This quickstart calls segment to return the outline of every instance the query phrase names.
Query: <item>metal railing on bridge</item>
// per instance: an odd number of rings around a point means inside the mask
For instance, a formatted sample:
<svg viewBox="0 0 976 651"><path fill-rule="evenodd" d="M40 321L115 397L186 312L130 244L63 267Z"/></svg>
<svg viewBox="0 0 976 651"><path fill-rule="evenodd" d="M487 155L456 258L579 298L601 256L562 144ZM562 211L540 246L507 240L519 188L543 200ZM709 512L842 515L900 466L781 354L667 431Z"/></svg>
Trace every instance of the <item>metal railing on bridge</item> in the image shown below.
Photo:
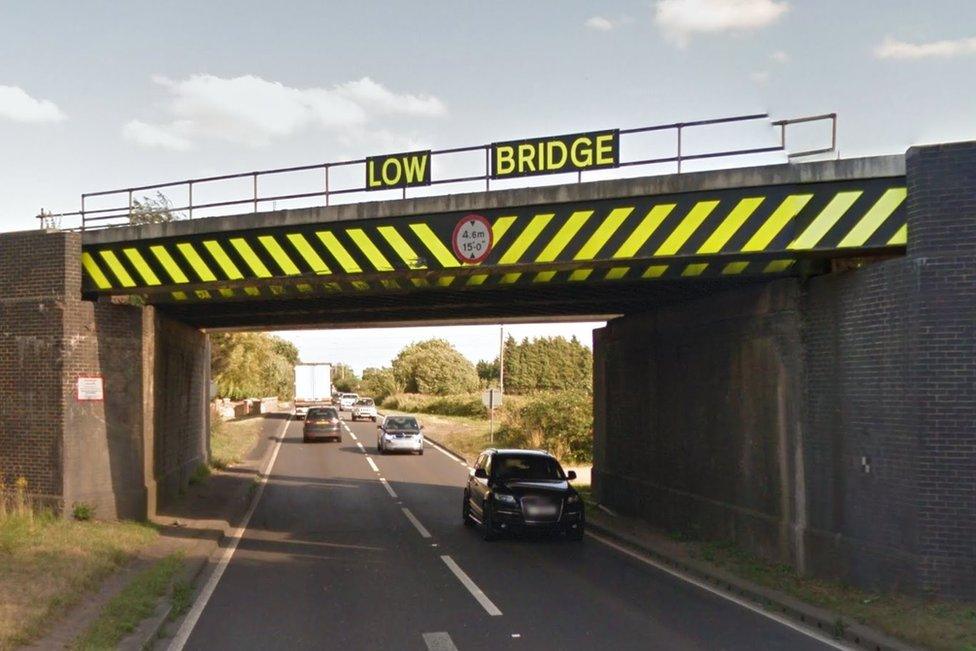
<svg viewBox="0 0 976 651"><path fill-rule="evenodd" d="M323 199L327 207L341 198L341 203L356 203L345 200L357 194L362 195L361 201L378 200L377 192L370 192L361 184L353 186L337 185L335 178L338 171L359 167L365 172L367 157L351 160L204 177L81 194L81 210L71 212L49 213L38 215L42 228L64 228L68 230L87 230L130 225L139 218L140 197L149 192L185 188L187 201L182 205L170 206L167 197L164 209L172 215L189 218L212 215L215 209L248 206L254 213L267 204L307 199ZM674 164L679 175L685 162L780 152L791 158L831 152L836 148L836 113L772 121L771 126L779 128L779 145L773 145L688 153L684 148L684 137L688 130L702 127L769 120L767 112L747 115L619 129L618 135L632 137L642 134L674 132L674 154L665 156L641 157L620 161L613 169L668 164ZM427 186L441 187L483 183L484 190L492 190L491 144L431 150L431 158L465 154L482 157L484 173L432 178ZM787 152L786 135L788 125L830 121L830 146L794 152ZM278 194L260 194L259 180L274 176L321 171L316 190ZM249 187L246 196L220 201L195 201L193 192L208 184L244 180ZM92 201L114 197L127 199L126 205L91 208ZM578 183L598 170L562 172L553 176L573 175ZM63 218L78 220L78 226L62 226ZM408 198L408 188L380 192L399 192L401 198ZM517 187L507 180L503 182L505 188Z"/></svg>

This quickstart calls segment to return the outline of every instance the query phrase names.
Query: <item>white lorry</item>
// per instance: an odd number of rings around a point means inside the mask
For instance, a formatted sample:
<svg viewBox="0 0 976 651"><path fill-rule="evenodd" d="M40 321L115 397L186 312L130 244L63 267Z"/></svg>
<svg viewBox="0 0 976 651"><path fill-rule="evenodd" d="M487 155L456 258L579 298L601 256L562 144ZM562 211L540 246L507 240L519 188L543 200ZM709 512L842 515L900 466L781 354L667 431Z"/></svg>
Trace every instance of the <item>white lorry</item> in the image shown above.
<svg viewBox="0 0 976 651"><path fill-rule="evenodd" d="M301 363L296 365L294 369L295 377L295 388L294 413L295 417L301 419L305 418L309 407L320 405L331 404L332 387L331 380L331 363Z"/></svg>

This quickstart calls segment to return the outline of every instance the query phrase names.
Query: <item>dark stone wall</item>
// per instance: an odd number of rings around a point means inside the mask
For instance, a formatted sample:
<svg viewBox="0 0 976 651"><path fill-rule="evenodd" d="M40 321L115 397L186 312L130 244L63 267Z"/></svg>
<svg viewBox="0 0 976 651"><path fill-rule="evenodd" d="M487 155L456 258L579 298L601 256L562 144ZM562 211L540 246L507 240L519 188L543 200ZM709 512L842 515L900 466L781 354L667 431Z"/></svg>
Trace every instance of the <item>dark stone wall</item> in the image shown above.
<svg viewBox="0 0 976 651"><path fill-rule="evenodd" d="M0 418L0 475L8 484L23 476L33 497L69 512L76 503L91 505L99 518L142 518L154 511L157 499L168 499L182 490L196 466L207 459L210 344L206 334L160 315L152 308L81 300L81 239L77 233L30 232L0 234ZM78 377L102 376L104 391L103 401L79 401L76 394Z"/></svg>

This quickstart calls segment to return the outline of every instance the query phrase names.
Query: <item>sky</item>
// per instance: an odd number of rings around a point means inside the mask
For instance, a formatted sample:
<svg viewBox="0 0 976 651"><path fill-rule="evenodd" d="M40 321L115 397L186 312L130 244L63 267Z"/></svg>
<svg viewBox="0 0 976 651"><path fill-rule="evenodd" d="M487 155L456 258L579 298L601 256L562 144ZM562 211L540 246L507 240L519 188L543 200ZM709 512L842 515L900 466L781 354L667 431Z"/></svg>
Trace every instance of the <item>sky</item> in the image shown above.
<svg viewBox="0 0 976 651"><path fill-rule="evenodd" d="M965 1L769 0L646 0L596 3L570 0L394 3L365 0L269 2L68 2L39 0L29 3L0 2L0 231L34 229L38 210L77 211L82 192L208 175L325 162L398 151L479 144L517 138L763 112L779 118L837 111L839 156L847 157L904 152L911 144L976 139L976 3ZM389 345L376 345L377 330L358 333L292 334L305 357L322 359L355 350L362 366L386 363ZM776 134L767 123L740 130L705 130L688 138L688 150L775 144ZM277 179L261 190L288 192L319 179ZM797 130L792 146L823 144L824 130ZM781 153L741 160L710 162L712 166L783 162ZM202 188L196 198L225 198L241 187ZM471 329L425 331L469 343ZM560 326L588 342L592 325ZM469 357L487 356L480 344L458 343ZM405 330L386 340L414 338ZM463 169L460 162L445 167L446 173ZM647 150L671 144L648 141Z"/></svg>

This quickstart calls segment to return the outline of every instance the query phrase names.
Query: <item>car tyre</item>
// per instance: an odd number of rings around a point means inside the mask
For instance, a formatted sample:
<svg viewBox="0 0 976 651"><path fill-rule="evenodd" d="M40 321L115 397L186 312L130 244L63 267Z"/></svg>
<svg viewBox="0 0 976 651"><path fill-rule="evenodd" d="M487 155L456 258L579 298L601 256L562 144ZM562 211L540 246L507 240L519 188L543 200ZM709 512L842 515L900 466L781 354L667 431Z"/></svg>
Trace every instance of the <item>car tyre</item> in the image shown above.
<svg viewBox="0 0 976 651"><path fill-rule="evenodd" d="M463 525L470 527L474 524L470 514L470 508L469 497L466 490L463 497L462 512Z"/></svg>
<svg viewBox="0 0 976 651"><path fill-rule="evenodd" d="M491 511L490 507L486 504L483 511L483 540L489 542L497 540L499 535L494 526L492 519Z"/></svg>
<svg viewBox="0 0 976 651"><path fill-rule="evenodd" d="M567 531L567 538L572 541L579 542L583 540L585 532L584 525L581 524L578 528Z"/></svg>

